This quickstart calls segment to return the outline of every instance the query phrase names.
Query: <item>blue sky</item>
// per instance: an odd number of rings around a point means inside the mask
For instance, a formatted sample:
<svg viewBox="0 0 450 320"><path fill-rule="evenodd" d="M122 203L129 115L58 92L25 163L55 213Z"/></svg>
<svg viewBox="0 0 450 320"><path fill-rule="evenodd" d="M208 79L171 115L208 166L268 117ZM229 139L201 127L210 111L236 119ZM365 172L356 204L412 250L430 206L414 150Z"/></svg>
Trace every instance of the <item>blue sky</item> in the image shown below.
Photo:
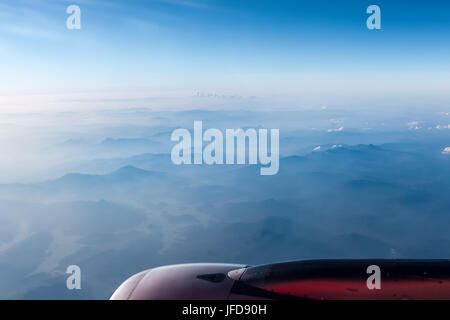
<svg viewBox="0 0 450 320"><path fill-rule="evenodd" d="M66 101L130 101L152 97L186 97L202 92L224 95L254 96L269 100L274 97L314 104L346 103L350 101L364 102L364 97L377 102L381 95L393 103L400 101L404 104L422 101L440 104L448 102L450 71L450 3L446 1L337 1L171 0L123 1L2 0L0 4L0 94L3 98L0 106L5 110L24 105L43 107L51 101L52 105L73 106ZM372 4L380 5L382 15L382 30L373 31L366 28L366 8ZM82 30L67 30L65 22L68 16L66 9L72 3L81 7Z"/></svg>

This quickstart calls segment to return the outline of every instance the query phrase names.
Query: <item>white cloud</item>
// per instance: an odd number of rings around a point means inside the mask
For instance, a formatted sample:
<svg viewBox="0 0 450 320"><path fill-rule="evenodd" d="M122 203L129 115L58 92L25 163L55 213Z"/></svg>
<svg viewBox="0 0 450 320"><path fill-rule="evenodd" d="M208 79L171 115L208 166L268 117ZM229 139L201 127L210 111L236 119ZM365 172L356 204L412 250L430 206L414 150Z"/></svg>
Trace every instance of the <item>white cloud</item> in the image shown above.
<svg viewBox="0 0 450 320"><path fill-rule="evenodd" d="M342 125L341 127L334 129L328 129L328 132L339 132L344 130L344 128Z"/></svg>
<svg viewBox="0 0 450 320"><path fill-rule="evenodd" d="M331 118L333 119L329 119L329 122L333 124L342 124L344 121L341 119L337 119Z"/></svg>
<svg viewBox="0 0 450 320"><path fill-rule="evenodd" d="M446 125L438 125L437 124L436 129L440 130L443 129L450 129L450 124Z"/></svg>
<svg viewBox="0 0 450 320"><path fill-rule="evenodd" d="M446 154L444 155L450 154L450 147L447 147L443 149L442 154Z"/></svg>
<svg viewBox="0 0 450 320"><path fill-rule="evenodd" d="M417 121L411 121L413 122L408 122L408 124L407 124L410 130L418 130L422 127L419 126L419 122Z"/></svg>
<svg viewBox="0 0 450 320"><path fill-rule="evenodd" d="M314 148L313 151L320 151L321 147L322 146L318 146Z"/></svg>

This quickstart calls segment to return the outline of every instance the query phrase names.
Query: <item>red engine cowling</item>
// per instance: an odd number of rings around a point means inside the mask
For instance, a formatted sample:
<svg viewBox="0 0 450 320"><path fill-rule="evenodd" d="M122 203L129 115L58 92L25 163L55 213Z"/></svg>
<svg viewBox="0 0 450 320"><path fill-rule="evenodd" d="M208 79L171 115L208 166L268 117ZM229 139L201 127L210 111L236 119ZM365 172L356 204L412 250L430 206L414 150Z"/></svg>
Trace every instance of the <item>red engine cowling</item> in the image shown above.
<svg viewBox="0 0 450 320"><path fill-rule="evenodd" d="M116 290L111 299L154 300L198 300L291 299L337 300L376 299L390 300L405 299L450 299L450 260L312 260L282 263L252 267L230 264L191 264L168 266L148 270L132 276Z"/></svg>

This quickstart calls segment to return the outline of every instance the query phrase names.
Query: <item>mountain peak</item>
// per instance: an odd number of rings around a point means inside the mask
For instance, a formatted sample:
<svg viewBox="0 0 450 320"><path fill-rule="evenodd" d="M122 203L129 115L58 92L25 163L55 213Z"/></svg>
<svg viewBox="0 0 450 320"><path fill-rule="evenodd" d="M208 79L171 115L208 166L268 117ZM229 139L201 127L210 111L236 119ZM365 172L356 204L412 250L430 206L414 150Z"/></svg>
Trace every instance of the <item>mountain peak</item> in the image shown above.
<svg viewBox="0 0 450 320"><path fill-rule="evenodd" d="M146 176L155 175L155 172L142 169L136 167L131 165L127 165L127 166L122 167L115 171L109 174L109 176L115 176L138 177L142 177Z"/></svg>

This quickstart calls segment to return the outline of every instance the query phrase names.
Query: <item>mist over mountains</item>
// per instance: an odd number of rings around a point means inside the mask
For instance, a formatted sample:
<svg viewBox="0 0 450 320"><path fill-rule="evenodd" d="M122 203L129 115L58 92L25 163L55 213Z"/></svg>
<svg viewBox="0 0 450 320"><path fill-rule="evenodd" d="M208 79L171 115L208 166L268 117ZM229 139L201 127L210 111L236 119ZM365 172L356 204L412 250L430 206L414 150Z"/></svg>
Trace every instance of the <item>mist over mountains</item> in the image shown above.
<svg viewBox="0 0 450 320"><path fill-rule="evenodd" d="M119 284L132 274L145 269L167 264L193 262L220 262L258 264L297 259L324 258L448 258L450 245L450 156L442 152L450 143L450 131L436 128L437 124L449 120L443 115L429 116L416 128L407 125L414 119L396 118L371 118L371 130L362 116L349 118L347 112L319 110L293 113L217 112L189 111L165 114L139 111L135 117L152 119L152 125L103 126L80 131L67 129L53 132L60 140L43 137L42 149L34 154L36 163L46 154L59 161L38 164L48 168L29 182L6 182L0 185L0 298L65 299L94 298L107 299ZM259 166L244 165L220 166L175 166L170 159L170 132L178 126L191 127L194 119L202 119L210 128L267 127L280 128L280 170L276 176L259 176ZM82 272L82 291L68 291L65 286L67 265L80 265ZM342 126L343 131L327 131Z"/></svg>

